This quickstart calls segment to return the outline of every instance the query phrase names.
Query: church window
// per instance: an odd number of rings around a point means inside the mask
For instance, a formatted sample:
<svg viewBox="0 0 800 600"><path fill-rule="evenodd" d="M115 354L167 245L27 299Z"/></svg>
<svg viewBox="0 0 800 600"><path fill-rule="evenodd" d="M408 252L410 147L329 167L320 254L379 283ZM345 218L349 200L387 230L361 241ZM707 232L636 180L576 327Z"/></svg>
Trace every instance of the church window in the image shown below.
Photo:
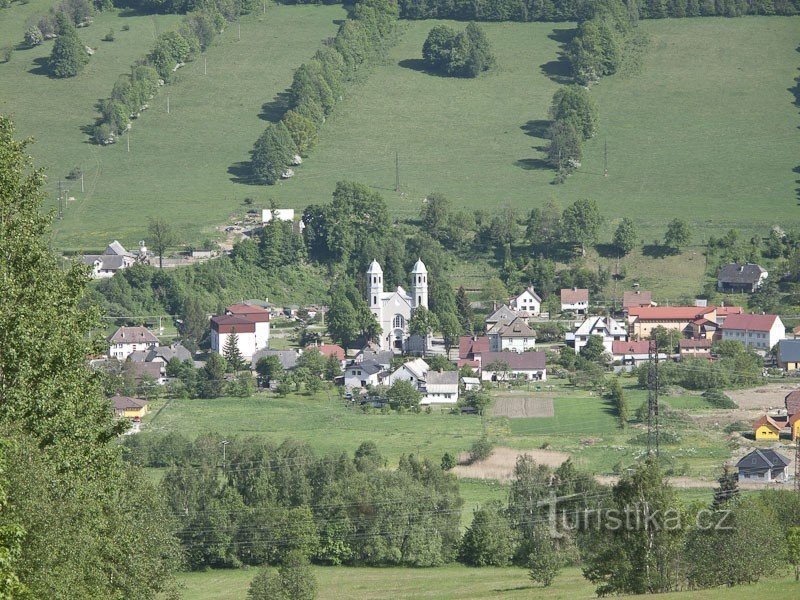
<svg viewBox="0 0 800 600"><path fill-rule="evenodd" d="M399 314L396 314L393 320L393 327L395 328L399 328L401 329L405 327L405 320L403 316Z"/></svg>

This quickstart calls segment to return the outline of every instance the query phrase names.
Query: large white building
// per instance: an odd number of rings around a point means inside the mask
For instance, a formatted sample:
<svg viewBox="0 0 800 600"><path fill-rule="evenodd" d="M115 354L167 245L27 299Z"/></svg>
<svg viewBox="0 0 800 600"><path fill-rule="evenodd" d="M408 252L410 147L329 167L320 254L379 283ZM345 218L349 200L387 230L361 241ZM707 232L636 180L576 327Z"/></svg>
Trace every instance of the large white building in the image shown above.
<svg viewBox="0 0 800 600"><path fill-rule="evenodd" d="M416 262L411 273L412 283L410 293L400 286L394 291L384 292L383 271L378 262L374 260L367 270L367 289L369 306L381 329L379 344L381 350L391 350L395 352L400 352L408 349L409 335L409 322L414 311L420 306L428 308L428 273L424 264L420 259Z"/></svg>
<svg viewBox="0 0 800 600"><path fill-rule="evenodd" d="M124 362L132 353L140 351L148 351L159 346L159 341L157 337L145 327L130 327L122 326L117 329L115 333L108 338L109 346L108 356L117 359Z"/></svg>
<svg viewBox="0 0 800 600"><path fill-rule="evenodd" d="M250 360L256 352L269 346L270 326L270 315L269 311L258 306L246 304L235 304L227 308L224 315L214 316L211 320L211 350L221 355L224 354L224 350L229 338L235 334L238 348L244 359Z"/></svg>
<svg viewBox="0 0 800 600"><path fill-rule="evenodd" d="M747 348L765 353L770 351L779 341L786 338L785 327L779 316L764 314L735 314L727 317L722 327L722 339L739 341Z"/></svg>
<svg viewBox="0 0 800 600"><path fill-rule="evenodd" d="M142 241L137 255L129 252L115 239L111 244L109 244L103 253L99 255L86 255L82 256L82 262L92 267L92 271L90 277L94 279L103 278L110 278L117 272L134 265L138 261L144 261L147 257L147 249Z"/></svg>
<svg viewBox="0 0 800 600"><path fill-rule="evenodd" d="M574 344L576 353L580 353L581 349L585 346L591 336L600 336L603 340L603 344L607 353L611 353L613 348L613 342L618 341L627 341L628 337L626 328L611 317L595 316L587 319L582 323L574 333Z"/></svg>

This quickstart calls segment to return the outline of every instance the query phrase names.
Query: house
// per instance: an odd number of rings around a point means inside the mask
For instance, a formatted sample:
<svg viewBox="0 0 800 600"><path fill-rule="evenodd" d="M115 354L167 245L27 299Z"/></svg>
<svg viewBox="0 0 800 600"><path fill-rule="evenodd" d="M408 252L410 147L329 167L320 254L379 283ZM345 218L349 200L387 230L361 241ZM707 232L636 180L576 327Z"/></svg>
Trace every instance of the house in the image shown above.
<svg viewBox="0 0 800 600"><path fill-rule="evenodd" d="M611 353L614 361L626 366L638 366L649 361L650 351L650 341L613 341L611 347ZM665 354L659 352L659 359L666 358Z"/></svg>
<svg viewBox="0 0 800 600"><path fill-rule="evenodd" d="M264 357L273 356L278 357L280 363L284 370L290 370L295 368L298 356L297 352L293 350L278 350L262 349L255 352L251 361L254 370L260 358Z"/></svg>
<svg viewBox="0 0 800 600"><path fill-rule="evenodd" d="M515 297L510 299L510 307L513 311L522 312L522 311L526 312L530 315L540 315L542 299L535 291L533 285L527 287L524 291Z"/></svg>
<svg viewBox="0 0 800 600"><path fill-rule="evenodd" d="M768 276L768 272L759 265L751 263L742 264L734 262L722 266L719 272L717 280L717 289L722 292L738 293L742 292L751 293L756 291Z"/></svg>
<svg viewBox="0 0 800 600"><path fill-rule="evenodd" d="M546 372L546 358L544 352L505 352L487 352L479 355L480 373L482 381L504 381L515 379L538 381L545 381L547 377Z"/></svg>
<svg viewBox="0 0 800 600"><path fill-rule="evenodd" d="M424 396L420 403L421 405L440 404L453 404L457 403L459 395L459 375L458 371L434 371L430 370L426 373L424 386L421 390Z"/></svg>
<svg viewBox="0 0 800 600"><path fill-rule="evenodd" d="M109 244L103 253L98 255L85 255L81 257L83 264L88 265L92 267L91 278L95 279L112 277L115 273L131 266L137 262L145 259L147 255L147 250L143 242L140 242L140 248L138 254L129 253L116 239L111 244Z"/></svg>
<svg viewBox="0 0 800 600"><path fill-rule="evenodd" d="M353 360L354 363L359 363L367 361L375 362L380 365L385 369L389 369L395 354L389 350L381 350L378 346L371 342L370 342L356 354Z"/></svg>
<svg viewBox="0 0 800 600"><path fill-rule="evenodd" d="M625 291L623 294L623 312L627 314L627 311L632 308L639 308L644 307L657 306L657 304L652 301L652 291L637 290L635 291Z"/></svg>
<svg viewBox="0 0 800 600"><path fill-rule="evenodd" d="M465 391L473 391L481 389L481 382L479 378L475 377L461 377L461 383L463 386Z"/></svg>
<svg viewBox="0 0 800 600"><path fill-rule="evenodd" d="M485 319L485 323L487 330L500 323L509 323L514 320L519 316L516 312L504 304L497 308L489 315Z"/></svg>
<svg viewBox="0 0 800 600"><path fill-rule="evenodd" d="M157 362L166 364L174 358L182 362L193 359L192 353L179 342L175 342L169 346L158 346L145 350L135 351L129 355L128 360L134 362Z"/></svg>
<svg viewBox="0 0 800 600"><path fill-rule="evenodd" d="M573 289L560 289L561 309L562 312L573 312L580 315L585 315L588 309L589 295L588 289L571 288Z"/></svg>
<svg viewBox="0 0 800 600"><path fill-rule="evenodd" d="M280 221L287 221L295 224L295 209L275 209L274 211L271 209L262 209L262 225L271 221L274 213L276 219ZM300 219L296 225L296 233L302 233L305 227L305 223Z"/></svg>
<svg viewBox="0 0 800 600"><path fill-rule="evenodd" d="M779 424L771 417L767 415L763 415L753 426L754 436L757 441L775 441L779 440L780 432L783 427Z"/></svg>
<svg viewBox="0 0 800 600"><path fill-rule="evenodd" d="M133 376L135 383L140 384L146 381L152 382L161 385L167 384L166 363L162 362L135 362L129 359L126 362L124 368Z"/></svg>
<svg viewBox="0 0 800 600"><path fill-rule="evenodd" d="M143 399L128 397L119 395L115 395L110 400L116 417L121 418L136 418L140 419L146 415L148 411L148 401Z"/></svg>
<svg viewBox="0 0 800 600"><path fill-rule="evenodd" d="M777 362L779 367L787 371L794 371L800 368L800 340L794 339L783 339L778 342Z"/></svg>
<svg viewBox="0 0 800 600"><path fill-rule="evenodd" d="M257 305L240 303L227 307L224 314L211 317L211 350L223 355L230 338L234 338L241 355L247 360L251 360L256 352L269 346L270 326L270 311Z"/></svg>
<svg viewBox="0 0 800 600"><path fill-rule="evenodd" d="M488 336L461 336L459 339L459 359L468 360L474 359L478 355L490 351L490 344Z"/></svg>
<svg viewBox="0 0 800 600"><path fill-rule="evenodd" d="M576 353L580 353L581 349L585 346L591 336L599 336L603 338L603 344L607 352L612 353L612 345L614 341L628 341L628 336L625 327L611 317L595 316L587 319L581 323L574 333L574 344Z"/></svg>
<svg viewBox="0 0 800 600"><path fill-rule="evenodd" d="M713 343L713 339L681 339L679 342L679 353L681 359L688 358L711 358L711 350Z"/></svg>
<svg viewBox="0 0 800 600"><path fill-rule="evenodd" d="M786 410L788 415L792 416L796 414L800 413L800 389L799 389L789 393L785 397L785 404Z"/></svg>
<svg viewBox="0 0 800 600"><path fill-rule="evenodd" d="M758 480L767 482L782 481L788 480L788 474L786 468L790 463L789 459L773 450L757 449L751 452L738 461L737 465L739 480Z"/></svg>
<svg viewBox="0 0 800 600"><path fill-rule="evenodd" d="M355 388L381 385L385 371L384 367L376 362L370 360L366 360L361 362L352 364L347 367L344 372L344 385L348 388Z"/></svg>
<svg viewBox="0 0 800 600"><path fill-rule="evenodd" d="M787 423L790 429L791 433L791 437L792 441L796 441L800 436L800 411L790 416Z"/></svg>
<svg viewBox="0 0 800 600"><path fill-rule="evenodd" d="M157 337L145 327L131 327L121 326L108 339L109 345L108 356L124 362L133 352L140 351L148 351L153 348L158 347L159 341Z"/></svg>
<svg viewBox="0 0 800 600"><path fill-rule="evenodd" d="M428 308L428 273L424 264L420 259L415 263L411 275L412 284L410 293L399 285L394 291L384 292L383 287L383 272L379 263L375 259L370 265L366 273L368 298L370 310L374 314L381 329L379 344L380 350L389 350L398 353L409 350L409 322L414 311L419 307Z"/></svg>
<svg viewBox="0 0 800 600"><path fill-rule="evenodd" d="M770 351L778 342L786 337L785 327L779 316L763 314L740 314L728 316L722 328L722 340L739 340L745 347L766 353Z"/></svg>
<svg viewBox="0 0 800 600"><path fill-rule="evenodd" d="M510 322L499 322L487 331L487 336L489 340L490 351L497 352L505 351L522 352L535 348L536 333L527 323L525 319L519 317Z"/></svg>
<svg viewBox="0 0 800 600"><path fill-rule="evenodd" d="M391 386L396 382L401 380L408 381L415 385L416 387L420 387L420 382L425 382L425 376L430 369L429 365L422 358L417 358L405 363L392 372L388 378L387 385Z"/></svg>
<svg viewBox="0 0 800 600"><path fill-rule="evenodd" d="M649 338L652 330L659 326L669 330L677 330L685 337L693 339L719 339L721 326L729 316L743 313L742 307L688 306L646 306L644 307L631 307L627 312L627 320L632 335L641 339Z"/></svg>
<svg viewBox="0 0 800 600"><path fill-rule="evenodd" d="M345 351L341 346L334 344L323 344L319 345L306 346L305 351L317 350L326 360L331 356L336 357L340 363L340 367L344 369L346 362L346 355Z"/></svg>

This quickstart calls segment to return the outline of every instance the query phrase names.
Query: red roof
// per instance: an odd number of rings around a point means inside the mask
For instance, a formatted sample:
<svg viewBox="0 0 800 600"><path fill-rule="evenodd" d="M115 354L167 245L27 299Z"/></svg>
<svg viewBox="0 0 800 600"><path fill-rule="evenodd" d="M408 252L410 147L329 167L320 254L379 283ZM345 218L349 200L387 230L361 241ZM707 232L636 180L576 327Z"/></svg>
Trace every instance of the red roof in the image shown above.
<svg viewBox="0 0 800 600"><path fill-rule="evenodd" d="M305 350L316 350L320 352L323 356L328 357L332 355L337 357L340 360L344 360L346 355L345 351L341 346L333 344L324 344L317 346L307 346Z"/></svg>
<svg viewBox="0 0 800 600"><path fill-rule="evenodd" d="M219 315L211 318L211 328L219 333L246 333L255 333L255 322L246 317L231 315Z"/></svg>
<svg viewBox="0 0 800 600"><path fill-rule="evenodd" d="M270 322L270 312L260 306L239 303L230 306L226 308L226 313L230 315L239 316L247 318L254 322Z"/></svg>
<svg viewBox="0 0 800 600"><path fill-rule="evenodd" d="M784 426L779 424L768 415L764 415L752 426L754 431L763 425L768 425L772 428L778 433Z"/></svg>
<svg viewBox="0 0 800 600"><path fill-rule="evenodd" d="M612 355L638 354L649 354L650 341L612 341Z"/></svg>
<svg viewBox="0 0 800 600"><path fill-rule="evenodd" d="M468 359L472 357L489 351L490 347L488 336L471 337L473 336L461 336L459 339L459 359Z"/></svg>
<svg viewBox="0 0 800 600"><path fill-rule="evenodd" d="M589 298L589 293L588 289L570 288L560 289L560 298L562 303L568 303L570 304L580 302L588 302Z"/></svg>
<svg viewBox="0 0 800 600"><path fill-rule="evenodd" d="M785 398L785 406L789 415L800 414L800 389L789 393Z"/></svg>
<svg viewBox="0 0 800 600"><path fill-rule="evenodd" d="M760 331L769 332L777 319L777 315L755 314L735 314L727 317L722 328L728 330L737 330Z"/></svg>
<svg viewBox="0 0 800 600"><path fill-rule="evenodd" d="M633 307L650 306L652 303L652 292L648 291L627 291L623 293L623 308L628 309Z"/></svg>
<svg viewBox="0 0 800 600"><path fill-rule="evenodd" d="M800 420L800 412L799 412L790 416L788 420L788 425L792 425L799 420Z"/></svg>
<svg viewBox="0 0 800 600"><path fill-rule="evenodd" d="M744 308L737 306L721 306L716 308L716 312L718 317L725 317L730 315L741 314L744 312Z"/></svg>
<svg viewBox="0 0 800 600"><path fill-rule="evenodd" d="M680 339L679 342L679 347L683 349L695 349L710 348L713 344L713 339Z"/></svg>
<svg viewBox="0 0 800 600"><path fill-rule="evenodd" d="M650 306L643 307L633 307L629 309L628 314L632 317L636 317L640 320L680 320L691 321L701 317L706 314L714 312L715 307L661 306L656 307Z"/></svg>

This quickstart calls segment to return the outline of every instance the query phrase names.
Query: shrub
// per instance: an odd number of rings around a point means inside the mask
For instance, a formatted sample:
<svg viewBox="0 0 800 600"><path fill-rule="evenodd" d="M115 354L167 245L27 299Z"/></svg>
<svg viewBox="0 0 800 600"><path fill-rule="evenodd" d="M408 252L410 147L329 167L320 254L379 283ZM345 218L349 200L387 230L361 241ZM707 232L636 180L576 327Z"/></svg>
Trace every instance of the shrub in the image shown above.
<svg viewBox="0 0 800 600"><path fill-rule="evenodd" d="M115 34L113 28L109 30L109 32L101 39L104 41L109 42L113 42L115 39Z"/></svg>
<svg viewBox="0 0 800 600"><path fill-rule="evenodd" d="M708 403L717 408L730 409L734 409L738 407L736 403L721 391L717 389L709 389L701 395Z"/></svg>
<svg viewBox="0 0 800 600"><path fill-rule="evenodd" d="M33 47L42 44L44 40L44 36L42 32L38 26L32 25L25 31L24 38L25 42L28 46Z"/></svg>
<svg viewBox="0 0 800 600"><path fill-rule="evenodd" d="M7 63L11 61L13 50L13 46L7 46L0 49L0 56L2 56L3 62Z"/></svg>
<svg viewBox="0 0 800 600"><path fill-rule="evenodd" d="M471 447L469 455L469 463L471 464L488 458L491 454L494 448L494 444L485 435L475 441Z"/></svg>

